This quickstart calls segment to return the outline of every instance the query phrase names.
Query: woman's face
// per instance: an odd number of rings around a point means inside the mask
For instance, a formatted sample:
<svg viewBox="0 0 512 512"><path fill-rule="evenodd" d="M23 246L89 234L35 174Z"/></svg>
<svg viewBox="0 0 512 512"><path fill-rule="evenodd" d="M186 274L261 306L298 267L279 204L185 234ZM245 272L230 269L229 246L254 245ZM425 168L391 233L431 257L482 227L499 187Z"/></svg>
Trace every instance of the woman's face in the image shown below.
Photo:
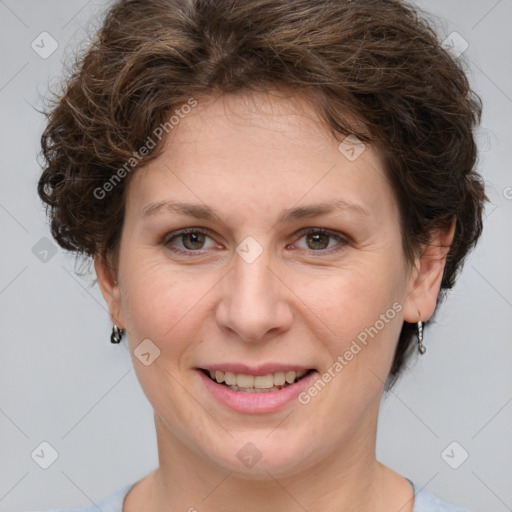
<svg viewBox="0 0 512 512"><path fill-rule="evenodd" d="M397 202L373 147L342 145L331 137L304 99L256 94L201 99L170 133L163 153L146 167L133 172L128 188L116 286L105 278L97 261L99 280L114 317L126 330L137 376L155 412L160 450L183 450L202 463L247 475L289 475L336 457L360 459L372 456L379 403L404 318L414 323L429 307L418 291L417 274L408 267L403 254ZM230 388L207 377L208 371L240 388ZM295 383L282 387L283 380L301 376L305 371L314 370ZM433 282L432 298L438 290Z"/></svg>

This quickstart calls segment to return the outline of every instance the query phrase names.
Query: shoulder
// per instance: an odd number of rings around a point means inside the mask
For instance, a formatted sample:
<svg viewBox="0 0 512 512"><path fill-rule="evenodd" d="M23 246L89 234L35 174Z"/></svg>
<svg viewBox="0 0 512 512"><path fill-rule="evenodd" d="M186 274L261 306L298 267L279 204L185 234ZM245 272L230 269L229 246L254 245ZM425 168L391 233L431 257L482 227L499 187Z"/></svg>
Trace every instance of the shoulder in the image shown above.
<svg viewBox="0 0 512 512"><path fill-rule="evenodd" d="M56 509L47 512L98 512L99 509L103 512L122 512L123 503L124 499L128 492L134 484L128 484L110 495L102 499L98 502L84 507L72 509Z"/></svg>
<svg viewBox="0 0 512 512"><path fill-rule="evenodd" d="M431 492L409 480L414 487L415 497L413 512L470 512L466 509L464 509L453 504L442 500Z"/></svg>

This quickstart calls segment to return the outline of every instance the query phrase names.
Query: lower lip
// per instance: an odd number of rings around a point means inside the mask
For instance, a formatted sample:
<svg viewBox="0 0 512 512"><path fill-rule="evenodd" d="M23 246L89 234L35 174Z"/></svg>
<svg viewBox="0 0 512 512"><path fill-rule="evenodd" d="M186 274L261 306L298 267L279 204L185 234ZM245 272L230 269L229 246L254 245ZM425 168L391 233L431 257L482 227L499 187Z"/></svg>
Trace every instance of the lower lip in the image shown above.
<svg viewBox="0 0 512 512"><path fill-rule="evenodd" d="M206 387L217 400L222 404L236 411L246 413L265 413L277 411L296 399L300 393L309 387L311 382L319 374L315 371L311 372L300 380L281 389L282 390L260 393L250 393L234 391L222 384L219 384L211 379L201 370L197 370Z"/></svg>

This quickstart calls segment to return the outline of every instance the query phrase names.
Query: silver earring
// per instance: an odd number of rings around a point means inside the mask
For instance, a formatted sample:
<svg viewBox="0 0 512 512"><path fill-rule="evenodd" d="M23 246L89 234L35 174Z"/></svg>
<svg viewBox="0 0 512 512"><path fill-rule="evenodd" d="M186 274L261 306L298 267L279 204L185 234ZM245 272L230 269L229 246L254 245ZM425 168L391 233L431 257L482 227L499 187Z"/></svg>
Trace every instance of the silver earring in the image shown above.
<svg viewBox="0 0 512 512"><path fill-rule="evenodd" d="M113 327L110 339L112 344L117 344L121 342L123 333L123 330L119 328L116 324L113 324Z"/></svg>
<svg viewBox="0 0 512 512"><path fill-rule="evenodd" d="M419 352L423 355L426 351L426 349L423 344L423 323L420 319L417 323L418 333L418 346Z"/></svg>

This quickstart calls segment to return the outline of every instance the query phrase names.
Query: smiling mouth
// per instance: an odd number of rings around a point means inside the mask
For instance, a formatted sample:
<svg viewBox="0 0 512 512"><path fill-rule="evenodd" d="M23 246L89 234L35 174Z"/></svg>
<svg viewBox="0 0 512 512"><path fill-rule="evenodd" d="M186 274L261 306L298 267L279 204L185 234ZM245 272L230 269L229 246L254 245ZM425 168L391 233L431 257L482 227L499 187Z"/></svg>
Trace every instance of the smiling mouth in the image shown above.
<svg viewBox="0 0 512 512"><path fill-rule="evenodd" d="M210 379L220 385L222 385L233 391L248 393L265 393L278 391L294 384L315 370L315 369L295 371L280 371L263 375L252 375L229 372L225 372L220 370L214 370L200 369Z"/></svg>

